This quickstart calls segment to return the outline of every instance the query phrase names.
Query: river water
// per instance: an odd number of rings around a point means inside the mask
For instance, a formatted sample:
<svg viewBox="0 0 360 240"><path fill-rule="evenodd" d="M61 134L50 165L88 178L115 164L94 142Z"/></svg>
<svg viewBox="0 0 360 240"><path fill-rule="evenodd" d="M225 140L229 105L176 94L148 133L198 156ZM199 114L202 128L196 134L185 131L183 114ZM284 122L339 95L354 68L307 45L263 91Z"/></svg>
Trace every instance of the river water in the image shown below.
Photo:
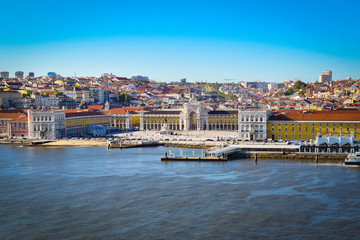
<svg viewBox="0 0 360 240"><path fill-rule="evenodd" d="M314 164L314 162L262 160L256 165L250 160L237 160L224 163L186 162L161 162L160 157L167 151L180 153L180 149L161 148L115 149L108 150L104 147L22 147L1 145L0 153L0 239L7 239L358 239L360 231L360 168L347 168L339 164ZM184 155L193 155L192 149L182 149ZM195 155L201 154L200 150L194 150Z"/></svg>

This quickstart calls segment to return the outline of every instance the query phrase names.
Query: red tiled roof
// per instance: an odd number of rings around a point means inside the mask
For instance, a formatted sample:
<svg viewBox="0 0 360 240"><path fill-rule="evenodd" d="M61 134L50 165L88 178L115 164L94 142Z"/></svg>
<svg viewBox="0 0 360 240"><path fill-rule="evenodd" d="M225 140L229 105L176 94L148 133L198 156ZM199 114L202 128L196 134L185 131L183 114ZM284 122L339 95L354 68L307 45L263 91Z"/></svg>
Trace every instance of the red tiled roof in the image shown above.
<svg viewBox="0 0 360 240"><path fill-rule="evenodd" d="M111 109L110 112L112 114L126 114L126 111L122 108L113 108L115 109Z"/></svg>
<svg viewBox="0 0 360 240"><path fill-rule="evenodd" d="M28 122L26 121L28 121L28 117L25 115L23 115L16 119L16 121Z"/></svg>
<svg viewBox="0 0 360 240"><path fill-rule="evenodd" d="M69 113L83 112L85 112L77 109L66 109L65 112L66 114Z"/></svg>
<svg viewBox="0 0 360 240"><path fill-rule="evenodd" d="M121 108L114 108L109 111L112 114L126 114L128 111L131 114L135 114L139 112L143 112L152 110L154 108L152 107L123 107Z"/></svg>
<svg viewBox="0 0 360 240"><path fill-rule="evenodd" d="M153 111L147 112L144 114L180 114L181 112L181 110L157 110Z"/></svg>
<svg viewBox="0 0 360 240"><path fill-rule="evenodd" d="M103 106L104 105L89 105L87 106L89 110L90 109L102 110Z"/></svg>
<svg viewBox="0 0 360 240"><path fill-rule="evenodd" d="M123 107L124 110L129 111L148 111L154 109L151 107Z"/></svg>
<svg viewBox="0 0 360 240"><path fill-rule="evenodd" d="M133 111L128 111L129 114L137 114L139 112Z"/></svg>
<svg viewBox="0 0 360 240"><path fill-rule="evenodd" d="M0 112L0 119L11 119L11 121L18 121L16 120L23 121L27 121L27 118L25 114L23 113L13 113L5 112L7 113ZM23 120L21 119L26 118L26 120Z"/></svg>
<svg viewBox="0 0 360 240"><path fill-rule="evenodd" d="M12 110L6 109L2 110L0 110L0 113L27 113L27 109L14 109Z"/></svg>
<svg viewBox="0 0 360 240"><path fill-rule="evenodd" d="M283 111L273 114L275 115L270 116L269 121L276 121L274 120L281 121L360 121L360 110L354 110L356 109L352 110L345 110L323 111L296 111L292 110L288 111Z"/></svg>
<svg viewBox="0 0 360 240"><path fill-rule="evenodd" d="M214 115L220 114L218 115L231 114L238 114L238 110L216 110L214 111L209 111L208 114L211 115L216 114Z"/></svg>
<svg viewBox="0 0 360 240"><path fill-rule="evenodd" d="M98 116L102 115L106 116L107 115L101 112L70 112L66 112L66 118L77 117L95 116Z"/></svg>

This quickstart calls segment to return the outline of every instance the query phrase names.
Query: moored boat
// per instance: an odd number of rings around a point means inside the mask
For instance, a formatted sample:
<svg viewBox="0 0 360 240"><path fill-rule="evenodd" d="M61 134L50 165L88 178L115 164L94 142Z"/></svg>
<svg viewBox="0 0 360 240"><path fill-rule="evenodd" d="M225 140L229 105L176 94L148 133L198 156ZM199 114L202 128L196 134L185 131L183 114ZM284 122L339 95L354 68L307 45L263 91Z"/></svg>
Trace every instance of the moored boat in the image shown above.
<svg viewBox="0 0 360 240"><path fill-rule="evenodd" d="M344 162L345 165L352 166L359 166L360 164L360 152L355 152L357 153L350 153Z"/></svg>
<svg viewBox="0 0 360 240"><path fill-rule="evenodd" d="M122 139L118 140L108 141L108 144L107 142L108 149L113 148L125 148L144 147L153 147L159 146L163 145L158 142L160 141L150 141L146 139L145 139L141 141L128 141Z"/></svg>
<svg viewBox="0 0 360 240"><path fill-rule="evenodd" d="M164 155L165 156L161 158L161 161L190 161L209 162L221 162L228 161L228 157L226 156L219 157L207 156L198 157L192 156L176 156L170 152L169 156L167 152L165 152Z"/></svg>

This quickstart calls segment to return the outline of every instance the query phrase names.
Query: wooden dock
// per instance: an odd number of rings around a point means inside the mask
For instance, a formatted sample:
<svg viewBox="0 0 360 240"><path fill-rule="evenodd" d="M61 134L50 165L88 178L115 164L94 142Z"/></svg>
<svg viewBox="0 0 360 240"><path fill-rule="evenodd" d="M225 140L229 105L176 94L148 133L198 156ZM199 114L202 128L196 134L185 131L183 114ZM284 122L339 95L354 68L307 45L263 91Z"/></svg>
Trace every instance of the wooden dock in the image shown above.
<svg viewBox="0 0 360 240"><path fill-rule="evenodd" d="M225 162L229 160L227 158L217 157L163 157L162 156L161 161L193 161L210 162Z"/></svg>

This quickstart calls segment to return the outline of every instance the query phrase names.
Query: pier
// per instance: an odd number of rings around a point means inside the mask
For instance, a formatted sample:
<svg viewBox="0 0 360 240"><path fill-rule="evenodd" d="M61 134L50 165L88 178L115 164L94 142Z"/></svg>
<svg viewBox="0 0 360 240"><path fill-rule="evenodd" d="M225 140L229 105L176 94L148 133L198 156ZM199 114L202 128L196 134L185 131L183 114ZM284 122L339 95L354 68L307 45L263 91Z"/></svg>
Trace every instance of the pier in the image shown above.
<svg viewBox="0 0 360 240"><path fill-rule="evenodd" d="M172 154L168 154L166 151L164 154L164 157L161 158L161 161L194 161L213 162L223 162L228 161L228 157L226 156L217 157L213 156L203 156L199 157L191 156L176 156Z"/></svg>
<svg viewBox="0 0 360 240"><path fill-rule="evenodd" d="M232 155L238 152L238 147L236 146L230 145L232 146L225 147L218 149L213 150L206 153L205 152L205 156L214 157L223 157Z"/></svg>
<svg viewBox="0 0 360 240"><path fill-rule="evenodd" d="M42 139L40 140L32 140L28 142L28 145L40 145L46 143L53 142L55 141L51 140Z"/></svg>
<svg viewBox="0 0 360 240"><path fill-rule="evenodd" d="M279 144L262 144L236 144L211 150L205 153L206 154L202 157L169 156L165 152L165 157L161 158L162 161L225 161L239 159L253 159L257 162L259 160L303 160L308 161L323 162L344 161L349 153L326 153L320 152L321 153L300 152L301 145Z"/></svg>
<svg viewBox="0 0 360 240"><path fill-rule="evenodd" d="M118 140L114 141L107 141L107 147L108 149L115 148L120 148L120 149L124 148L128 148L145 147L153 147L160 146L164 145L162 144L157 141L127 141Z"/></svg>
<svg viewBox="0 0 360 240"><path fill-rule="evenodd" d="M20 144L30 146L41 145L46 143L55 142L55 140L43 139L2 139L0 142L0 144Z"/></svg>
<svg viewBox="0 0 360 240"><path fill-rule="evenodd" d="M178 156L176 157L163 157L162 156L161 161L194 161L211 162L225 162L229 160L227 158L215 157L182 157Z"/></svg>

